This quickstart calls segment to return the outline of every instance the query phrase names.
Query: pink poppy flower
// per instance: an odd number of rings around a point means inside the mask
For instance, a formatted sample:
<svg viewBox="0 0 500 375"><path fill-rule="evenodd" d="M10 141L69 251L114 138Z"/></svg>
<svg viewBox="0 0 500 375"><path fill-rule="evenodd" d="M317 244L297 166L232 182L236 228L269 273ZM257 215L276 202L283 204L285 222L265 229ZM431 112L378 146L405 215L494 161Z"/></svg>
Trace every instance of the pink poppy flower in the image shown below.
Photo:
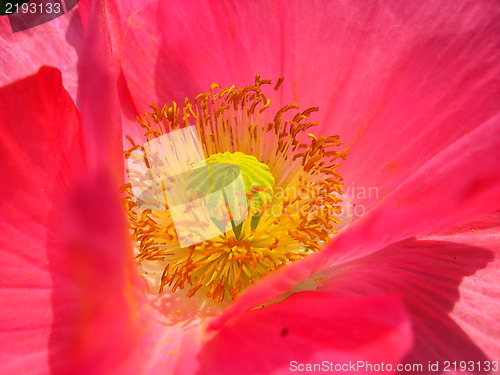
<svg viewBox="0 0 500 375"><path fill-rule="evenodd" d="M2 312L0 316L1 367L3 373L80 373L277 374L304 370L307 363L331 366L362 362L364 367L344 368L354 373L380 372L366 365L382 366L390 374L399 362L410 366L408 373L446 370L476 373L491 371L500 353L498 253L499 249L500 169L499 100L500 9L494 1L408 4L393 1L380 4L350 2L317 4L252 2L248 4L169 2L140 4L134 9L115 2L107 3L108 25L98 4L80 7L88 35L80 56L79 115L56 70L44 67L35 75L1 88L2 184L4 203L1 274ZM151 293L138 273L118 193L123 163L119 106L122 110L123 132L140 140L139 128L129 118L144 112L150 103L184 102L218 82L223 87L250 85L256 73L272 78L285 77L281 90L267 94L277 108L296 101L303 109L320 106L314 118L320 125L310 130L318 136L338 134L349 149L348 160L339 167L345 187L375 188L378 195L346 194L344 202L366 209L338 231L327 248L280 268L242 291L240 297L223 308L198 294L187 298L187 289L159 295ZM110 55L106 43L108 26L115 55ZM118 96L112 83L121 75ZM121 71L108 67L121 61Z"/></svg>

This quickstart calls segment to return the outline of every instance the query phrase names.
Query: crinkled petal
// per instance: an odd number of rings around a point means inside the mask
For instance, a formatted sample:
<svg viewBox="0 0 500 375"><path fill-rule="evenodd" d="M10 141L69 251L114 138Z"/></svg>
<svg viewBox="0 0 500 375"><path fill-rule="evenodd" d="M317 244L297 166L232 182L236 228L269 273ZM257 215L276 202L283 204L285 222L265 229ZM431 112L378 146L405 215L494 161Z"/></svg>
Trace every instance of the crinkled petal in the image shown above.
<svg viewBox="0 0 500 375"><path fill-rule="evenodd" d="M312 292L300 292L295 294L280 302L241 314L217 332L213 338L207 342L199 356L201 365L199 374L287 374L291 371L296 371L306 364L345 364L344 371L350 373L373 373L362 367L353 372L348 362L355 363L359 361L379 364L383 362L388 366L395 366L412 345L412 332L400 300L393 297L383 297L367 299L342 299L328 293Z"/></svg>

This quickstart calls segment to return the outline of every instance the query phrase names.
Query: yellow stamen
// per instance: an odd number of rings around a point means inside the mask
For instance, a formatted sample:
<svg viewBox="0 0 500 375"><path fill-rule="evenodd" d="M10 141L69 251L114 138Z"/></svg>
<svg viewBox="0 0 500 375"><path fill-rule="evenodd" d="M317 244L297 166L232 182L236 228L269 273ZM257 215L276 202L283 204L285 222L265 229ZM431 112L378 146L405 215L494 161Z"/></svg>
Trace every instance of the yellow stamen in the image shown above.
<svg viewBox="0 0 500 375"><path fill-rule="evenodd" d="M123 186L126 193L124 204L132 227L132 237L137 243L138 264L153 263L161 265L162 269L158 284L160 292L167 286L174 292L178 289L189 288L188 297L202 291L217 302L235 298L245 288L263 276L314 251L321 250L335 232L336 215L340 212L342 177L336 170L340 160L345 160L347 149L342 150L338 136L316 136L307 132L318 122L309 121L309 116L319 110L316 106L300 112L298 104L290 103L281 108L273 115L269 110L272 102L262 93L262 85L272 83L256 75L255 84L242 88L222 88L217 84L212 84L209 91L198 95L192 104L187 98L181 109L174 103L161 109L152 103L152 111L137 119L145 131L145 142L175 130L195 125L200 139L207 164L227 163L237 165L242 174L249 206L248 215L243 221L222 235L187 247L181 247L168 204L162 209L142 209L137 203L130 184ZM208 180L194 173L188 178L195 192L207 194L210 189L218 189L213 180L206 186ZM125 158L131 158L134 153L146 152L130 137L131 148L125 152ZM130 178L137 178L139 172L129 169ZM284 79L280 78L273 89L278 90ZM204 223L190 223L194 229Z"/></svg>

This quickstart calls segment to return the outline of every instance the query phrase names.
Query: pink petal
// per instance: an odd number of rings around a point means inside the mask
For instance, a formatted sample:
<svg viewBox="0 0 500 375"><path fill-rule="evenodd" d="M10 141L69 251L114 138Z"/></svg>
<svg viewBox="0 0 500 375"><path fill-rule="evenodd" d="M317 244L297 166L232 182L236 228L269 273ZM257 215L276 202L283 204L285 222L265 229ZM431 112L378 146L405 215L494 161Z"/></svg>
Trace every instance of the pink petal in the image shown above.
<svg viewBox="0 0 500 375"><path fill-rule="evenodd" d="M486 122L477 129L450 147L425 165L399 188L368 214L337 235L327 249L296 262L268 276L254 286L246 290L213 327L217 327L237 312L243 311L277 297L290 289L296 284L309 278L315 273L335 263L341 263L370 254L390 244L408 237L443 228L457 225L467 217L477 217L500 208L500 171L497 164L500 159L500 137L498 137L498 127L500 115Z"/></svg>
<svg viewBox="0 0 500 375"><path fill-rule="evenodd" d="M131 350L139 336L135 329L141 321L135 314L141 307L142 282L139 282L121 205L117 196L118 187L112 184L103 176L82 179L86 169L78 114L69 95L62 87L60 72L51 68L42 68L38 74L0 89L2 107L0 111L2 150L2 193L4 198L2 228L1 260L0 265L1 281L0 296L2 307L0 317L1 373L37 372L68 373L100 373L117 365Z"/></svg>
<svg viewBox="0 0 500 375"><path fill-rule="evenodd" d="M118 72L112 57L112 47L109 41L109 33L106 21L106 13L103 1L92 2L90 10L88 25L86 25L86 34L78 64L79 80L79 107L81 111L87 160L90 169L98 171L105 166L109 166L111 172L118 182L123 179L123 151L119 102L116 85L118 80Z"/></svg>
<svg viewBox="0 0 500 375"><path fill-rule="evenodd" d="M138 0L133 2L124 1L116 2L109 1L102 4L106 22L104 22L107 29L106 34L110 41L113 52L112 57L115 68L119 71L117 84L123 127L128 130L126 135L133 135L136 140L144 135L137 123L137 118L138 113L126 83L124 75L121 69L121 58L123 39L125 35L130 15L134 13L148 2L147 0ZM91 1L80 0L79 5L79 9L83 24L87 27L90 16L91 8Z"/></svg>
<svg viewBox="0 0 500 375"><path fill-rule="evenodd" d="M139 275L135 264L126 223L120 201L117 194L117 188L107 175L98 175L84 180L73 193L63 213L65 222L59 225L58 241L50 247L49 256L55 270L62 270L64 278L54 280L52 299L55 326L64 322L70 328L63 331L54 329L51 338L51 345L65 344L60 353L51 357L52 366L60 365L60 374L102 374L114 368L127 359L139 338L143 320L139 313L142 305L146 303L144 296L144 284ZM68 289L72 292L69 296Z"/></svg>
<svg viewBox="0 0 500 375"><path fill-rule="evenodd" d="M500 274L499 270L500 240L500 216L498 212L441 234L433 234L423 238L404 241L363 258L332 267L316 275L303 285L298 285L293 292L312 289L329 292L340 298L366 297L383 294L395 294L402 297L410 314L416 337L416 344L403 361L408 365L423 364L423 370L417 373L437 373L428 371L427 364L439 362L442 371L445 361L461 363L473 360L477 374L478 360L483 367L487 361L496 360L500 355Z"/></svg>
<svg viewBox="0 0 500 375"><path fill-rule="evenodd" d="M303 3L296 7L286 2L282 9L285 17L283 42L285 86L289 90L288 98L306 106L319 105L320 133L339 134L344 145L350 147L348 160L339 168L347 188L354 190L375 187L379 193L364 197L362 192L349 203L359 205L356 214L368 209L400 185L403 181L447 147L489 119L499 114L500 82L497 78L500 74L500 3L492 1L464 1L402 2L398 0L369 3L356 1Z"/></svg>
<svg viewBox="0 0 500 375"><path fill-rule="evenodd" d="M411 329L399 299L390 297L366 299L341 299L327 293L309 292L295 293L283 301L245 313L237 317L215 334L213 338L207 342L199 356L201 363L200 374L288 374L297 364L318 363L347 364L351 362L363 361L394 366L408 350L412 343ZM373 373L364 369L350 373Z"/></svg>
<svg viewBox="0 0 500 375"><path fill-rule="evenodd" d="M122 59L125 76L140 114L147 109L152 101L160 105L174 100L183 104L185 97L192 97L207 90L212 82L217 82L223 85L239 84L245 86L253 82L256 73L278 77L281 61L279 55L280 31L277 11L271 2L240 2L236 4L228 2L198 2L173 1L168 3L152 2L131 17L125 38Z"/></svg>
<svg viewBox="0 0 500 375"><path fill-rule="evenodd" d="M118 375L133 374L167 374L192 375L196 374L199 368L197 357L205 337L204 331L206 327L206 321L197 318L189 320L179 319L176 301L177 297L170 298L166 304L161 297L156 299L152 299L149 304L140 305L140 335L133 350L127 354L126 358L114 368L112 373ZM114 351L111 346L106 351ZM197 308L195 306L191 306L192 311Z"/></svg>
<svg viewBox="0 0 500 375"><path fill-rule="evenodd" d="M48 372L48 347L52 330L61 331L68 329L68 325L63 323L52 326L54 315L52 308L53 296L51 290L61 274L54 268L49 252L48 243L58 240L58 227L64 220L54 206L68 194L68 188L85 167L78 114L71 98L62 86L60 71L50 68L42 68L37 74L0 89L0 131L1 153L0 186L2 198L2 210L0 248L0 298L1 302L0 317L0 367L3 373ZM59 343L55 343L51 349L56 354L60 348ZM61 309L70 312L74 307L60 305ZM64 285L60 293L70 293Z"/></svg>
<svg viewBox="0 0 500 375"><path fill-rule="evenodd" d="M139 0L132 2L118 2L110 1L103 4L106 10L108 26L114 43L120 47L116 50L121 52L122 42L121 38L123 38L129 23L129 17L138 11L147 4L151 0ZM82 20L84 25L87 25L90 17L92 0L79 0L79 8Z"/></svg>
<svg viewBox="0 0 500 375"><path fill-rule="evenodd" d="M3 215L0 225L3 234L0 243L0 373L100 374L111 370L119 374L133 374L139 371L154 373L156 369L165 369L165 374L176 368L188 370L197 364L193 359L201 342L201 324L188 330L183 322L171 327L162 321L163 313L152 314L153 307L145 299L144 283L138 276L120 203L117 194L118 189L105 175L87 176L78 114L68 93L62 88L60 72L51 68L42 68L38 74L0 89L0 133L3 151L0 155L3 204ZM182 355L181 348L192 348L186 355Z"/></svg>
<svg viewBox="0 0 500 375"><path fill-rule="evenodd" d="M213 81L226 85L245 85L251 82L256 72L272 78L286 76L281 102L298 101L303 107L319 105L322 133L339 133L346 146L352 146L349 159L343 168L344 177L349 186L378 187L380 195L366 202L367 207L392 190L422 164L498 111L496 103L500 94L500 84L496 78L500 73L500 43L498 38L500 9L494 1L471 2L463 0L450 3L442 1L415 4L397 1L369 4L354 1L334 2L238 2L196 3L176 1L164 5L154 2L132 16L124 41L123 66L126 79L139 112L146 111L151 102L162 104L174 100L178 102L206 90Z"/></svg>
<svg viewBox="0 0 500 375"><path fill-rule="evenodd" d="M409 240L390 246L379 252L358 260L335 266L315 277L320 290L328 291L340 297L359 297L390 293L402 296L412 319L412 323L416 336L416 345L405 359L407 363L419 363L423 364L439 362L442 368L444 361L471 361L483 363L488 360L496 360L500 354L500 314L500 296L498 264L498 235L495 243L497 254L488 249L471 245L449 242L453 237L443 237L441 241L433 240Z"/></svg>
<svg viewBox="0 0 500 375"><path fill-rule="evenodd" d="M23 31L13 33L9 21L8 17L0 17L0 51L1 49L0 64L2 68L0 72L0 86L13 82L24 77L35 73L43 65L57 66L61 70L65 87L74 99L76 96L78 80L76 71L77 55L81 45L83 31L77 7L67 13L51 21Z"/></svg>
<svg viewBox="0 0 500 375"><path fill-rule="evenodd" d="M491 252L494 258L488 265L469 277L465 277L459 288L461 298L455 305L451 314L452 319L460 326L481 350L491 358L500 358L500 250L500 213L496 212L478 220L440 234L436 233L426 236L426 240L451 241L472 246L478 246Z"/></svg>
<svg viewBox="0 0 500 375"><path fill-rule="evenodd" d="M224 85L249 83L256 72L275 78L281 75L286 77L281 97L274 98L280 102L297 101L304 107L319 105L321 110L318 120L324 125L319 131L324 134L339 133L346 146L350 146L349 158L341 168L347 190L357 196L348 199L355 216L362 215L399 185L422 165L450 145L498 113L497 101L500 96L500 83L496 78L500 73L500 40L494 36L500 32L500 9L495 2L436 2L417 5L395 1L371 6L347 0L341 4L326 2L260 4L256 2L232 4L221 2L213 4L170 3L164 7L154 2L131 17L124 43L123 58L124 74L139 112L147 110L149 103L182 102L185 96L192 97L215 81Z"/></svg>

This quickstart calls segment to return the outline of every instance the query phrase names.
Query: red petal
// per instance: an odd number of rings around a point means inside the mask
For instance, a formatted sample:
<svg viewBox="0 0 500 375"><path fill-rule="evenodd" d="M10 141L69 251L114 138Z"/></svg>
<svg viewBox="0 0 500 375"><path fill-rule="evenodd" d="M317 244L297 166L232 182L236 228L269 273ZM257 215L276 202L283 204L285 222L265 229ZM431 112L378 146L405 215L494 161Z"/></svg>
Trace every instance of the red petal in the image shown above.
<svg viewBox="0 0 500 375"><path fill-rule="evenodd" d="M2 210L0 248L0 298L2 307L0 311L0 325L1 365L4 373L39 372L49 372L47 359L49 339L53 329L63 331L69 328L66 324L52 326L53 314L51 289L61 273L49 262L48 243L59 239L57 227L64 220L53 207L65 197L76 176L83 174L84 166L79 117L72 100L62 86L60 72L51 68L42 68L37 74L0 89L0 160L0 193L2 197ZM53 349L56 353L60 346L55 342ZM66 306L69 312L73 307Z"/></svg>
<svg viewBox="0 0 500 375"><path fill-rule="evenodd" d="M201 363L200 374L287 374L300 364L314 363L343 364L356 363L360 361L395 366L412 344L411 330L399 299L395 298L353 299L339 299L328 293L304 292L294 294L283 301L242 314L223 327L204 347L199 356ZM358 368L354 373L373 373L363 368Z"/></svg>
<svg viewBox="0 0 500 375"><path fill-rule="evenodd" d="M178 319L178 295L171 298L167 297L168 302L161 297L149 305L142 305L140 310L141 334L133 351L127 354L127 358L114 369L114 373L122 375L128 374L132 375L139 374L168 374L191 375L196 374L199 368L199 362L197 357L205 337L206 322L195 318L190 320ZM113 352L113 347L105 348L109 352ZM196 307L189 306L190 310L196 310ZM184 301L187 305L193 301Z"/></svg>
<svg viewBox="0 0 500 375"><path fill-rule="evenodd" d="M137 330L142 322L138 312L144 308L145 302L140 295L143 285L138 277L121 205L118 198L118 188L104 176L84 177L86 170L78 114L70 97L62 87L60 73L53 68L42 68L38 74L0 89L0 107L1 171L3 206L3 215L0 226L4 235L0 240L0 298L1 302L0 319L1 373L39 372L56 374L101 373L121 364L139 337Z"/></svg>
<svg viewBox="0 0 500 375"><path fill-rule="evenodd" d="M282 45L285 81L284 85L285 97L306 106L320 106L318 132L324 135L339 134L344 145L350 147L348 160L339 167L347 190L377 188L377 193L364 197L362 192L350 200L350 204L364 205L355 209L358 215L395 189L424 164L463 136L499 114L500 82L497 78L500 74L500 3L493 1L472 2L467 0L422 2L389 1L369 3L356 1L334 2L305 2L297 6L287 1L282 9L284 34ZM259 33L254 33L257 39L267 38Z"/></svg>
<svg viewBox="0 0 500 375"><path fill-rule="evenodd" d="M145 300L141 295L143 291L132 252L127 226L123 216L123 210L117 194L117 188L110 180L109 176L101 175L86 179L77 187L64 212L65 223L59 224L59 242L52 245L48 255L55 270L64 270L63 278L54 280L52 300L54 312L54 325L68 325L69 329L63 331L54 329L50 340L53 346L64 343L63 350L52 357L52 366L61 365L60 374L101 374L119 365L127 359L139 337L142 321L139 311Z"/></svg>

